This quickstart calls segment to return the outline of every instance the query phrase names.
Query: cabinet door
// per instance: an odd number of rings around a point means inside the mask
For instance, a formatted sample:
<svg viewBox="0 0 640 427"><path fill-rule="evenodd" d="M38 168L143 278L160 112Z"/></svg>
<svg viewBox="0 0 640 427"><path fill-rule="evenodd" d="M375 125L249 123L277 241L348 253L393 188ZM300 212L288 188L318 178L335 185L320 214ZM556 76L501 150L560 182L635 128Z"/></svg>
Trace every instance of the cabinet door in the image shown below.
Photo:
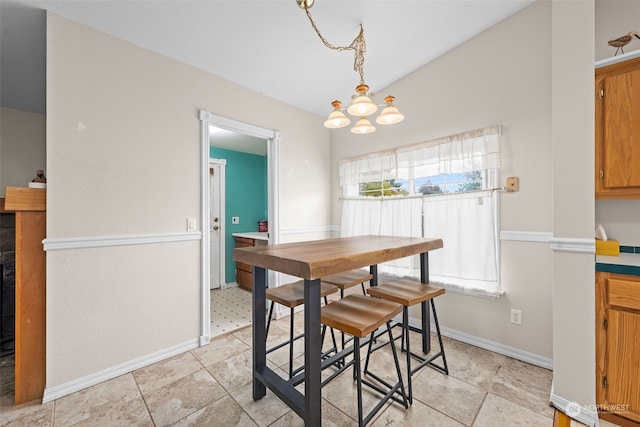
<svg viewBox="0 0 640 427"><path fill-rule="evenodd" d="M607 371L606 401L607 409L627 418L640 421L640 393L638 389L638 382L640 378L640 314L611 308L609 311L607 349L607 358L609 362Z"/></svg>
<svg viewBox="0 0 640 427"><path fill-rule="evenodd" d="M603 113L604 128L603 155L603 176L605 188L617 188L640 187L640 125L640 69L637 69L608 77L604 80Z"/></svg>
<svg viewBox="0 0 640 427"><path fill-rule="evenodd" d="M637 166L640 161L640 57L596 69L595 75L595 199L640 199L640 170Z"/></svg>
<svg viewBox="0 0 640 427"><path fill-rule="evenodd" d="M596 370L597 374L596 397L601 413L608 412L640 423L640 277L606 273L596 273Z"/></svg>

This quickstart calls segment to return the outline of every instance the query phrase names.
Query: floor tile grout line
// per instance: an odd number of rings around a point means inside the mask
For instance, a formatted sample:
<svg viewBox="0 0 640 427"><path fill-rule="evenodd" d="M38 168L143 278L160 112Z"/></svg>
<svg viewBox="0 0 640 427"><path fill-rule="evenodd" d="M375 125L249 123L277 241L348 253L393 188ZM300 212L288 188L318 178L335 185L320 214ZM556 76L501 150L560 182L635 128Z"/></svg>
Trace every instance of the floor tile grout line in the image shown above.
<svg viewBox="0 0 640 427"><path fill-rule="evenodd" d="M470 425L471 426L473 426L477 419L486 401L489 394L489 392L485 392L481 404L479 405L474 417Z"/></svg>
<svg viewBox="0 0 640 427"><path fill-rule="evenodd" d="M156 427L156 423L152 415L151 410L143 393L140 387L140 385L134 374L135 371L133 371L130 373L136 385L136 387L141 398L144 404L150 419L154 427Z"/></svg>

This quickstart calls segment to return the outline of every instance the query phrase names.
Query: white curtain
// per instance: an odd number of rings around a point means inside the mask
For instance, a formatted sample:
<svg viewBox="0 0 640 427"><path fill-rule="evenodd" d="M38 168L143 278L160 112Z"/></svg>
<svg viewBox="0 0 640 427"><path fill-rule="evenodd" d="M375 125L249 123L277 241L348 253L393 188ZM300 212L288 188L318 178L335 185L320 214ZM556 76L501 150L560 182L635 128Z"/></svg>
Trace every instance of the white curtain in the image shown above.
<svg viewBox="0 0 640 427"><path fill-rule="evenodd" d="M430 282L443 284L459 291L496 297L499 293L498 270L498 245L496 221L497 195L495 191L484 191L424 198L423 206L424 214L424 232L426 237L432 236L442 238L444 244L443 248L429 253Z"/></svg>
<svg viewBox="0 0 640 427"><path fill-rule="evenodd" d="M356 197L359 193L359 187L360 183L373 182L381 182L385 180L395 179L397 175L396 160L395 152L390 151L386 152L379 152L339 162L340 184L343 190L343 194Z"/></svg>
<svg viewBox="0 0 640 427"><path fill-rule="evenodd" d="M430 280L453 290L476 295L495 297L501 293L499 283L498 192L491 190L463 193L448 193L419 197L359 197L360 183L390 180L407 180L444 174L483 171L483 188L492 189L498 182L500 162L500 126L493 126L421 143L340 161L340 181L343 191L342 236L371 235L419 236L442 238L444 248L430 252ZM394 274L419 276L419 264L414 257L397 261L393 264L380 266L380 271Z"/></svg>
<svg viewBox="0 0 640 427"><path fill-rule="evenodd" d="M409 146L398 148L396 152L396 165L398 172L397 179L409 179L411 174L415 176L433 176L441 174L470 172L498 168L500 164L500 146L499 141L500 129L498 125L433 140Z"/></svg>
<svg viewBox="0 0 640 427"><path fill-rule="evenodd" d="M358 199L348 199L343 201L341 236L348 237L362 235L383 235L413 237L422 237L422 198L374 198L370 197ZM413 263L411 258L403 258L379 265L379 271L397 275L405 275L412 274Z"/></svg>
<svg viewBox="0 0 640 427"><path fill-rule="evenodd" d="M500 138L501 128L497 126L488 127L394 149L342 160L339 165L340 183L345 197L359 195L359 184L369 182L380 182L393 179L409 179L422 176L432 176L448 173L461 173L497 169L500 165Z"/></svg>
<svg viewBox="0 0 640 427"><path fill-rule="evenodd" d="M368 198L366 199L347 199L343 200L342 209L341 232L341 237L348 237L364 235L379 235L381 219L381 206L382 200L377 198Z"/></svg>

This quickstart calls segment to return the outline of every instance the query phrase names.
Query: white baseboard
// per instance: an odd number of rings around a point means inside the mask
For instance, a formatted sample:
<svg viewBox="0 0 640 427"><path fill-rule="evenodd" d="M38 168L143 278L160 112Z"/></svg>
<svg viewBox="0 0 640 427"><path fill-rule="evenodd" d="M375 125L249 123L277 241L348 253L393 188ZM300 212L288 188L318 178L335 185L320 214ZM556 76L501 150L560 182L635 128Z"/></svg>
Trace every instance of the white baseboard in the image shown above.
<svg viewBox="0 0 640 427"><path fill-rule="evenodd" d="M168 358L185 352L191 350L200 346L200 339L197 338L192 340L158 351L106 369L56 386L45 388L42 403L46 403L97 384L114 378Z"/></svg>
<svg viewBox="0 0 640 427"><path fill-rule="evenodd" d="M489 340L481 338L460 331L440 326L441 334L449 338L459 341L522 361L547 369L553 370L553 363L552 359L499 343ZM412 318L410 318L409 322L411 326L419 328L421 326L419 321ZM431 330L434 334L436 332L434 323L431 321ZM397 319L401 322L401 317Z"/></svg>
<svg viewBox="0 0 640 427"><path fill-rule="evenodd" d="M550 397L550 401L553 406L571 418L589 427L599 427L599 420L597 412L586 406L583 406L576 402L572 402L554 393L553 384Z"/></svg>

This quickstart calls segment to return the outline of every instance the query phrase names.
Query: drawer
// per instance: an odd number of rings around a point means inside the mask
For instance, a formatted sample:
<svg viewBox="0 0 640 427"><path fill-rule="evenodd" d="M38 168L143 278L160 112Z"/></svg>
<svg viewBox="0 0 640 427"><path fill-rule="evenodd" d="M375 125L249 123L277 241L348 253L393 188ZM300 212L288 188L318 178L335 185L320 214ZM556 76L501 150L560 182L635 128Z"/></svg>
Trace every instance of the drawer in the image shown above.
<svg viewBox="0 0 640 427"><path fill-rule="evenodd" d="M252 274L253 269L251 265L244 263L240 262L236 262L236 266L237 270L240 270L248 272L248 273Z"/></svg>
<svg viewBox="0 0 640 427"><path fill-rule="evenodd" d="M614 306L626 308L634 310L640 310L640 281L629 280L614 278L609 278L608 283L608 302L610 306Z"/></svg>
<svg viewBox="0 0 640 427"><path fill-rule="evenodd" d="M254 246L254 239L239 237L235 237L236 243L236 247L243 247Z"/></svg>

